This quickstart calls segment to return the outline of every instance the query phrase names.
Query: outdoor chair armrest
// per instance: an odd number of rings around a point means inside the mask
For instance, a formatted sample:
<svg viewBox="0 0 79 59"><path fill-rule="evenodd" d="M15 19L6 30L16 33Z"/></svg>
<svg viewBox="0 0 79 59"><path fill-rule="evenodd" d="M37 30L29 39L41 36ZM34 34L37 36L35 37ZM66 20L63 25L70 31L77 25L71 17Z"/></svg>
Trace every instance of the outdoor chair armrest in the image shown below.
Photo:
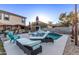
<svg viewBox="0 0 79 59"><path fill-rule="evenodd" d="M14 35L14 39L20 39L20 36Z"/></svg>

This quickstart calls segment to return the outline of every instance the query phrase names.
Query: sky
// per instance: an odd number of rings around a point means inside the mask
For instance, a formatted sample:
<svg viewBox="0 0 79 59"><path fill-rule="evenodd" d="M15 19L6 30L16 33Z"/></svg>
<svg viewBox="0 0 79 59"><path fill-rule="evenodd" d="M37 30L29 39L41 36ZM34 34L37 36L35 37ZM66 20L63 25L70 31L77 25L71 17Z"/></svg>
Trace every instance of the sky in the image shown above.
<svg viewBox="0 0 79 59"><path fill-rule="evenodd" d="M26 25L28 25L29 22L34 22L36 18L36 16L38 16L40 21L47 23L51 21L51 22L55 24L56 22L57 24L59 20L59 16L61 13L68 12L66 13L73 11L74 9L74 5L72 4L0 4L0 10L4 10L10 12L20 15L27 17L26 21ZM79 6L78 5L78 7L79 7Z"/></svg>

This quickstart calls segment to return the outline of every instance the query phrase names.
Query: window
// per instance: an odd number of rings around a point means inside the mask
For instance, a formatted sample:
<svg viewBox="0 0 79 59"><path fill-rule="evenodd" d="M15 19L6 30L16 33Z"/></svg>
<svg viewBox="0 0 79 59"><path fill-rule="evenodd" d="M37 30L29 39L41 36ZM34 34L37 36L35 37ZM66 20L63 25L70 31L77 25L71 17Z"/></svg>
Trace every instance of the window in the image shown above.
<svg viewBox="0 0 79 59"><path fill-rule="evenodd" d="M0 12L0 21L2 18L2 14Z"/></svg>
<svg viewBox="0 0 79 59"><path fill-rule="evenodd" d="M22 19L22 23L26 24L25 23L25 19Z"/></svg>
<svg viewBox="0 0 79 59"><path fill-rule="evenodd" d="M4 15L4 20L9 20L9 15L7 14Z"/></svg>

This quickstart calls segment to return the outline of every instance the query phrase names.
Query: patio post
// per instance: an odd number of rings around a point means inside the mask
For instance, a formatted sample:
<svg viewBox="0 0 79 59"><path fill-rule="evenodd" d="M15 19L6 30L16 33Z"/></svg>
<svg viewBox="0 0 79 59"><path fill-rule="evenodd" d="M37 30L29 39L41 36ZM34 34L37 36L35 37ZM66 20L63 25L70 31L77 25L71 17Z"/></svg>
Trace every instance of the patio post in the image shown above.
<svg viewBox="0 0 79 59"><path fill-rule="evenodd" d="M77 18L77 4L75 4L75 14L74 25L75 26L74 29L75 27L74 32L75 32L74 35L75 33L74 37L75 41L75 45L77 45L78 37L77 36L78 32L77 23L78 19Z"/></svg>

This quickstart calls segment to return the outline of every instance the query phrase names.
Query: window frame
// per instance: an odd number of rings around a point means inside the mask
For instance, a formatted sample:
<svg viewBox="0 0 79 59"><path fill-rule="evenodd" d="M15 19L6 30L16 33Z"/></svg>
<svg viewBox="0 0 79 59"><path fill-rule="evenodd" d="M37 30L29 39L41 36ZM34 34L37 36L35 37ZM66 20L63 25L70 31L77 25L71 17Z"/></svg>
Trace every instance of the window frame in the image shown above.
<svg viewBox="0 0 79 59"><path fill-rule="evenodd" d="M10 18L9 14L6 13L4 13L4 20L6 20L9 21ZM6 14L8 17L5 16ZM6 18L5 17L6 17ZM7 18L7 19L6 19Z"/></svg>
<svg viewBox="0 0 79 59"><path fill-rule="evenodd" d="M21 22L25 24L25 20L26 19L22 18Z"/></svg>

